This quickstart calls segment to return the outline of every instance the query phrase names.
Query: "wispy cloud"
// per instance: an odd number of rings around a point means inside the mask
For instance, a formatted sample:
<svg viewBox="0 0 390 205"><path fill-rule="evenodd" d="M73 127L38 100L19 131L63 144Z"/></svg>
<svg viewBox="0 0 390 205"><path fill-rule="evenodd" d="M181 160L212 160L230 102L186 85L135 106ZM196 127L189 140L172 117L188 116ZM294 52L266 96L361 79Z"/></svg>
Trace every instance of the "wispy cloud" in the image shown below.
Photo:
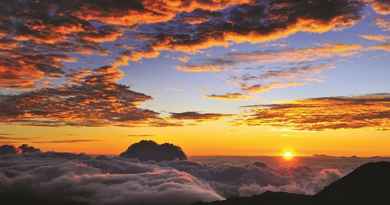
<svg viewBox="0 0 390 205"><path fill-rule="evenodd" d="M376 18L376 25L381 29L385 31L390 31L390 21L383 18Z"/></svg>
<svg viewBox="0 0 390 205"><path fill-rule="evenodd" d="M192 111L192 112L171 113L170 116L170 118L177 120L191 120L200 122L204 121L217 120L228 117L232 117L234 115L230 114L212 113L204 113L196 112Z"/></svg>
<svg viewBox="0 0 390 205"><path fill-rule="evenodd" d="M376 35L369 34L365 35L360 35L360 37L366 40L373 41L384 42L390 39L390 36L382 35Z"/></svg>
<svg viewBox="0 0 390 205"><path fill-rule="evenodd" d="M242 100L247 100L252 98L252 96L241 93L240 93L234 92L236 93L232 93L218 94L220 95L216 94L209 95L205 96L210 99L221 100L231 101Z"/></svg>
<svg viewBox="0 0 390 205"><path fill-rule="evenodd" d="M81 143L87 143L94 142L98 142L101 140L85 139L71 139L69 140L54 140L38 141L33 141L30 143L43 144L64 144Z"/></svg>
<svg viewBox="0 0 390 205"><path fill-rule="evenodd" d="M350 97L331 97L307 99L278 104L253 106L247 107L250 113L240 120L239 123L246 124L252 126L262 126L266 125L282 127L289 127L302 130L313 130L367 128L376 128L380 130L390 129L390 94L384 93L360 96Z"/></svg>

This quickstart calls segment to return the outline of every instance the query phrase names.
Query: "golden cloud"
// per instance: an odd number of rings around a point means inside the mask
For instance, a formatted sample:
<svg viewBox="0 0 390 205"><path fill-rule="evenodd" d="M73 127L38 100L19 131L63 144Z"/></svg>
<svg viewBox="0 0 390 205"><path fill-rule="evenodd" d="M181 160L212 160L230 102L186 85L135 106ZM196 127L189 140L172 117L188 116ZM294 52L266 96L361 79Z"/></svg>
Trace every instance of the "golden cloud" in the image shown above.
<svg viewBox="0 0 390 205"><path fill-rule="evenodd" d="M390 2L386 0L371 0L371 5L374 10L379 14L384 15L389 15L390 13Z"/></svg>
<svg viewBox="0 0 390 205"><path fill-rule="evenodd" d="M280 82L271 82L273 83L265 84L257 84L249 86L245 86L242 88L245 92L254 94L259 93L263 93L268 92L275 89L280 89L293 87L297 87L305 85L304 83L298 82L288 82L284 83Z"/></svg>
<svg viewBox="0 0 390 205"><path fill-rule="evenodd" d="M360 37L366 40L373 41L375 41L384 42L390 39L390 36L380 35L373 35L369 34L367 35L360 35Z"/></svg>
<svg viewBox="0 0 390 205"><path fill-rule="evenodd" d="M249 114L239 120L239 124L244 124L252 126L261 126L265 125L281 127L287 127L302 130L320 130L335 129L370 128L375 128L381 130L390 129L390 94L386 93L379 94L372 94L363 96L349 97L335 97L317 98L300 100L279 104L264 105L247 107Z"/></svg>

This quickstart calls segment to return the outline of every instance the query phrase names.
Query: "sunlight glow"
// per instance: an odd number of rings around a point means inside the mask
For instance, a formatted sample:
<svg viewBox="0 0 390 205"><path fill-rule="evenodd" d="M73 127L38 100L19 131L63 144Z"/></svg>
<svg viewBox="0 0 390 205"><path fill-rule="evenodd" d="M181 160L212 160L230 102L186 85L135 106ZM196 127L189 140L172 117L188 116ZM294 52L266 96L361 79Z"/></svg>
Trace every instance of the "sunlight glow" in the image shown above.
<svg viewBox="0 0 390 205"><path fill-rule="evenodd" d="M293 159L294 159L295 155L296 154L292 151L284 151L282 154L283 159L287 161L289 161Z"/></svg>

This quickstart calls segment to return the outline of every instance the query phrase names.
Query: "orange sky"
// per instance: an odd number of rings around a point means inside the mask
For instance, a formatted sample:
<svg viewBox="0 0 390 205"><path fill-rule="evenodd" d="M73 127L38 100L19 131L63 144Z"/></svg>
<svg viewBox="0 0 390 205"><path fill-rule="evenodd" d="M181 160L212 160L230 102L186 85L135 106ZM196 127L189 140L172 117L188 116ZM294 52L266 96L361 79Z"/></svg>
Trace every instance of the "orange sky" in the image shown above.
<svg viewBox="0 0 390 205"><path fill-rule="evenodd" d="M389 143L390 145L389 131L378 131L372 128L360 129L349 129L333 131L296 131L287 129L270 127L249 127L245 126L237 127L228 126L225 122L213 122L198 126L155 128L150 127L140 128L110 127L93 128L81 127L63 127L57 128L14 126L0 126L1 130L22 138L32 138L17 143L28 143L45 150L76 152L82 152L94 154L117 154L124 150L131 144L143 139L152 139L159 143L170 142L180 146L191 156L217 155L222 156L248 156L271 155L280 155L283 150L293 150L299 155L307 155L320 154L346 156L356 155L361 156L390 156ZM64 142L68 140L93 140L84 142ZM57 143L44 143L53 140Z"/></svg>

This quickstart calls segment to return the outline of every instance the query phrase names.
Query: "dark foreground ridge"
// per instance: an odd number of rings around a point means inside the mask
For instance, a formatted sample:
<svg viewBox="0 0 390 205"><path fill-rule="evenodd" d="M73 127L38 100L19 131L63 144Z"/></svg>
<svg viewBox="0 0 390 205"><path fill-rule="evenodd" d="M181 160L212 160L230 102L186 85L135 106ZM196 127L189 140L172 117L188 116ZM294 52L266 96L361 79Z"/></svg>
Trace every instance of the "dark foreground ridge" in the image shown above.
<svg viewBox="0 0 390 205"><path fill-rule="evenodd" d="M299 194L268 192L257 196L237 198L234 198L223 201L219 201L208 203L198 203L195 205L357 205L355 204L363 205L376 204L374 205L390 204L390 162L376 162L374 163L369 163L361 166L348 175L333 183L317 194L313 196L299 195Z"/></svg>
<svg viewBox="0 0 390 205"><path fill-rule="evenodd" d="M131 145L126 151L120 154L121 157L130 158L135 158L141 161L159 161L182 160L186 160L187 158L186 154L183 152L181 148L175 145L167 143L161 144L157 144L156 142L152 141L143 140L139 142Z"/></svg>

